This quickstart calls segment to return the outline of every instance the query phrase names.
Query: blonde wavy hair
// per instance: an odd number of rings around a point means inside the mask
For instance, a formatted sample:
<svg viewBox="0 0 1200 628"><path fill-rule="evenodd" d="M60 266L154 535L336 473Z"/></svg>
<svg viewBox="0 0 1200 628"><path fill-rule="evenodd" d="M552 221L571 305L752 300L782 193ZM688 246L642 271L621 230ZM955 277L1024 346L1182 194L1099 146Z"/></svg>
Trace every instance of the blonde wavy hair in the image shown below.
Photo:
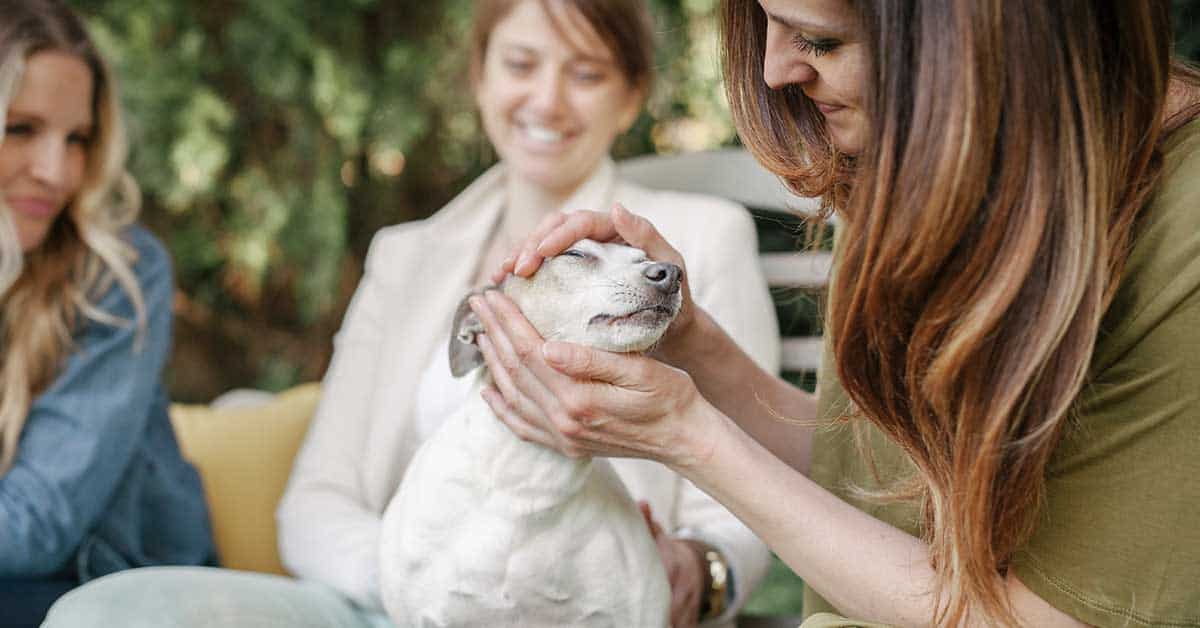
<svg viewBox="0 0 1200 628"><path fill-rule="evenodd" d="M137 253L120 236L122 229L135 221L140 207L140 192L125 168L127 148L114 79L77 16L59 0L0 0L0 101L0 145L4 140L8 109L21 83L28 59L39 52L54 51L75 55L91 69L94 80L92 104L95 132L89 147L83 185L38 248L23 254L10 210L0 197L0 347L4 355L0 368L0 476L8 472L16 456L18 443L33 399L50 386L73 347L72 336L86 319L97 320L108 324L145 326L144 302L132 268ZM97 308L94 303L115 281L129 294L135 308L135 321L122 320Z"/></svg>

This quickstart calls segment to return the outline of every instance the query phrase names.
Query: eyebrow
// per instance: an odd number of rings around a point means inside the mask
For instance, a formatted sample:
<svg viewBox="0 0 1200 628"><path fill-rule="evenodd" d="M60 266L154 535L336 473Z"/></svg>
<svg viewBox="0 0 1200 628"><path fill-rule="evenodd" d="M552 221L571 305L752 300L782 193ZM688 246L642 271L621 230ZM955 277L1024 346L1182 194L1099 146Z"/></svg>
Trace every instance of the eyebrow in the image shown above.
<svg viewBox="0 0 1200 628"><path fill-rule="evenodd" d="M602 65L616 65L617 61L614 59L604 58L574 50L573 56L568 60L572 62L583 62ZM540 51L534 47L521 43L510 41L502 41L498 43L501 49L505 48L527 54L538 54Z"/></svg>
<svg viewBox="0 0 1200 628"><path fill-rule="evenodd" d="M845 29L834 25L816 23L783 16L773 13L764 11L769 21L775 22L793 30L821 32L834 35L844 34Z"/></svg>
<svg viewBox="0 0 1200 628"><path fill-rule="evenodd" d="M25 120L33 122L40 125L44 125L46 121L40 114L26 112L16 109L10 109L6 116L6 124L10 124L15 119ZM88 122L82 122L74 126L72 130L81 131L87 134L91 134L95 129L95 123L90 121Z"/></svg>

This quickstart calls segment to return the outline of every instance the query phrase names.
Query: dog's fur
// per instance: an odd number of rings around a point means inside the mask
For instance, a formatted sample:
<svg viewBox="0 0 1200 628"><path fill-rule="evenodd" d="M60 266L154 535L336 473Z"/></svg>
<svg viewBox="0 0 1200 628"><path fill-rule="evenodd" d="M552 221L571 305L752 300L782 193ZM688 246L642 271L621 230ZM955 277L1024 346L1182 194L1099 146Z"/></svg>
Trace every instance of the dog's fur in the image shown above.
<svg viewBox="0 0 1200 628"><path fill-rule="evenodd" d="M477 393L488 378L481 368L465 404L419 449L384 517L381 581L383 600L392 619L402 626L427 627L467 626L657 628L667 624L671 594L661 560L641 514L607 461L569 458L547 448L520 440L496 418ZM510 276L502 288L545 338L586 344L611 351L643 351L656 342L680 308L679 267L650 262L641 251L625 246L582 240L563 254L547 260L530 280ZM464 300L457 313L450 341L450 363L455 376L462 376L483 362L473 340L482 329Z"/></svg>

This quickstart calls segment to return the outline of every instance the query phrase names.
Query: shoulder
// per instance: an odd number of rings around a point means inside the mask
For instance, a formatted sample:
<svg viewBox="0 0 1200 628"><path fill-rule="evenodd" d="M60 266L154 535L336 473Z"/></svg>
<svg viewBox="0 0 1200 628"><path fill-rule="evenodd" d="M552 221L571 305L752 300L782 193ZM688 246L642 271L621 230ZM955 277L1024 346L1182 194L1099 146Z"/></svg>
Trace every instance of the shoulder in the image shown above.
<svg viewBox="0 0 1200 628"><path fill-rule="evenodd" d="M1200 238L1195 237L1200 231L1200 119L1176 131L1163 145L1163 168L1160 182L1148 206L1144 209L1135 232L1135 241L1129 256L1123 283L1132 289L1136 288L1138 300L1154 297L1161 288L1186 282L1200 283Z"/></svg>
<svg viewBox="0 0 1200 628"><path fill-rule="evenodd" d="M134 224L124 230L120 236L135 251L136 257L131 266L148 307L165 301L169 302L173 296L175 285L172 257L162 242L152 233L141 224Z"/></svg>
<svg viewBox="0 0 1200 628"><path fill-rule="evenodd" d="M1164 160L1163 175L1155 201L1159 205L1169 205L1181 197L1187 200L1194 200L1200 193L1200 119L1196 119L1178 129L1167 138L1163 145Z"/></svg>
<svg viewBox="0 0 1200 628"><path fill-rule="evenodd" d="M366 268L367 272L387 268L410 261L413 255L428 253L438 241L458 238L464 234L477 232L482 224L496 219L503 201L503 170L498 164L478 177L444 206L427 218L410 221L382 228L374 235L366 256Z"/></svg>
<svg viewBox="0 0 1200 628"><path fill-rule="evenodd" d="M1163 168L1160 181L1150 201L1138 217L1134 237L1117 290L1105 315L1092 367L1099 373L1114 365L1131 363L1139 346L1146 357L1161 366L1166 356L1175 359L1191 353L1180 350L1184 343L1193 344L1195 324L1200 324L1200 124L1199 120L1186 125L1167 138L1163 146ZM1148 341L1166 334L1174 339L1165 344Z"/></svg>
<svg viewBox="0 0 1200 628"><path fill-rule="evenodd" d="M160 240L141 224L134 224L117 233L117 238L124 247L121 257L136 284L131 286L122 281L119 273L109 266L99 285L102 291L94 303L102 311L120 318L134 318L136 309L134 295L130 293L131 288L136 290L145 306L148 314L170 311L175 289L174 270L170 254Z"/></svg>
<svg viewBox="0 0 1200 628"><path fill-rule="evenodd" d="M163 276L170 281L173 270L172 258L164 245L156 236L143 226L139 224L135 224L126 228L121 235L121 239L133 249L136 255L133 268L139 278L157 278Z"/></svg>
<svg viewBox="0 0 1200 628"><path fill-rule="evenodd" d="M382 273L386 275L390 274L389 269L404 267L416 250L426 250L430 223L435 217L426 219L416 220L379 229L372 238L366 254L364 271L369 274Z"/></svg>

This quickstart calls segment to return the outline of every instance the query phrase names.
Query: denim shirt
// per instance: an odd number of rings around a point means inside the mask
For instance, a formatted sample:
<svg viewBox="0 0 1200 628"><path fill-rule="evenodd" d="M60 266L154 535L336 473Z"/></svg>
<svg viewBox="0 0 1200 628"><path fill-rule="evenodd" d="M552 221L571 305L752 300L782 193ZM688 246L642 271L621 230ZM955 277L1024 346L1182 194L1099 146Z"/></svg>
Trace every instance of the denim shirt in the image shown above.
<svg viewBox="0 0 1200 628"><path fill-rule="evenodd" d="M0 577L37 578L66 573L85 581L130 567L172 564L213 564L215 554L208 515L198 474L182 457L171 426L162 373L171 348L173 280L170 258L161 244L146 230L134 225L122 235L139 254L133 269L143 293L147 324L140 338L136 323L114 325L87 319L73 335L73 350L57 378L45 392L33 400L11 470L0 478ZM128 321L136 321L133 302L115 280L96 303L100 310Z"/></svg>

